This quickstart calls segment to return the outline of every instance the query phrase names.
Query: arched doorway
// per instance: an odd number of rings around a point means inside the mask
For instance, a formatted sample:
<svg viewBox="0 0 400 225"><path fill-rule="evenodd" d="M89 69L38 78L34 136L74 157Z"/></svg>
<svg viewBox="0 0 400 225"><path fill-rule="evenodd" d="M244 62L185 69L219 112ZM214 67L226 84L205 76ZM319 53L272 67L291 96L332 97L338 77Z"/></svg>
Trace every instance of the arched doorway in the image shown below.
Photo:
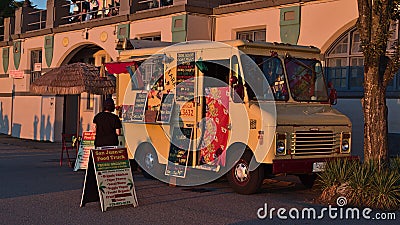
<svg viewBox="0 0 400 225"><path fill-rule="evenodd" d="M67 95L63 96L63 106L62 131L63 133L76 134L80 135L83 131L87 131L91 130L92 117L99 111L101 100L103 96L98 96L86 93L75 95ZM110 61L110 56L99 46L92 44L80 46L72 51L64 60L60 65L64 65L79 62L90 64L97 66L102 73L101 67L104 63Z"/></svg>

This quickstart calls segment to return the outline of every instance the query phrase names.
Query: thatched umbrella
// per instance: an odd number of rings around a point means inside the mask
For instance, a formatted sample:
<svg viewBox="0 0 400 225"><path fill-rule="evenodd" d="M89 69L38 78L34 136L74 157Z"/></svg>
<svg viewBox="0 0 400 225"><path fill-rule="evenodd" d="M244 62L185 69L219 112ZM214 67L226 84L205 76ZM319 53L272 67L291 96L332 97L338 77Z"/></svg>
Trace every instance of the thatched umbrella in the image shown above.
<svg viewBox="0 0 400 225"><path fill-rule="evenodd" d="M32 83L30 91L39 94L48 94L71 95L78 94L85 92L102 95L115 93L115 80L107 79L107 77L99 77L99 70L95 66L88 64L78 62L76 63L66 65L53 69L41 76Z"/></svg>
<svg viewBox="0 0 400 225"><path fill-rule="evenodd" d="M89 92L87 93L102 95L115 93L116 89L116 84L115 80L109 79L106 77L101 77L98 69L92 65L79 62L66 65L53 69L36 79L31 85L30 90L32 93L41 94L70 95L78 95L78 115L80 112L80 94L84 92ZM79 136L79 129L80 121L78 116L76 135L77 133Z"/></svg>

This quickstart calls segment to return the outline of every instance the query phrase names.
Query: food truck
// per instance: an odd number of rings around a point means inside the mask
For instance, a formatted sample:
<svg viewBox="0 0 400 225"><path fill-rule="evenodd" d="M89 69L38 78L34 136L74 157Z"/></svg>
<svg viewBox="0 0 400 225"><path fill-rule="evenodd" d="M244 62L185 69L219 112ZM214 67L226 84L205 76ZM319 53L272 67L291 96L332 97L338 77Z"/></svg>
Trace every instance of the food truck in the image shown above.
<svg viewBox="0 0 400 225"><path fill-rule="evenodd" d="M351 158L351 137L352 125L349 119L331 106L335 99L334 90L327 86L324 77L320 51L317 47L264 42L260 43L236 40L223 42L200 41L180 43L166 47L144 48L121 51L118 63L126 63L128 74L118 76L118 103L122 105L122 120L126 144L132 158L137 161L146 177L155 177L166 182L174 182L180 185L196 185L206 183L226 175L229 183L236 192L243 194L251 194L259 190L265 178L285 174L297 175L305 186L309 187L313 185L317 173L323 171L326 161L338 158Z"/></svg>

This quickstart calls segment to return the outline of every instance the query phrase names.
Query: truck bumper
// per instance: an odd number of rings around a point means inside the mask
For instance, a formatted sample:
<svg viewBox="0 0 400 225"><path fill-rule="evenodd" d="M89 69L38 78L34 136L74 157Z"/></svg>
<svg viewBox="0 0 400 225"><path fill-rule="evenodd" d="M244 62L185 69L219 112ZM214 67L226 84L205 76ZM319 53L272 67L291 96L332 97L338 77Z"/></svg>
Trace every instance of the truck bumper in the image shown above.
<svg viewBox="0 0 400 225"><path fill-rule="evenodd" d="M322 162L326 162L332 160L339 159L359 160L359 156L350 156L346 157L339 157L319 158L297 159L277 159L273 160L273 174L285 173L292 174L305 174L312 173L313 171L313 164L315 163Z"/></svg>

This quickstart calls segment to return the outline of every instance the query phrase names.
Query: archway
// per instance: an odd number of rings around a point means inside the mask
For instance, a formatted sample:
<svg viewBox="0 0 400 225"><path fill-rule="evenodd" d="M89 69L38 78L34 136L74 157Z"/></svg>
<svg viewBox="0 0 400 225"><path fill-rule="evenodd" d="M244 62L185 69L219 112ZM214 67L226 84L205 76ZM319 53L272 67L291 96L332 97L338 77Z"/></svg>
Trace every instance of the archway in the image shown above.
<svg viewBox="0 0 400 225"><path fill-rule="evenodd" d="M65 95L62 100L63 102L62 133L76 134L80 135L83 131L87 131L91 129L90 124L93 117L98 111L98 109L100 106L99 102L103 96L95 96L91 94L85 93L76 95ZM109 57L102 48L94 44L86 44L78 47L73 50L66 56L61 65L71 64L72 63L81 62L94 65L100 68L102 64L109 60ZM104 52L104 55L99 55L98 52Z"/></svg>

